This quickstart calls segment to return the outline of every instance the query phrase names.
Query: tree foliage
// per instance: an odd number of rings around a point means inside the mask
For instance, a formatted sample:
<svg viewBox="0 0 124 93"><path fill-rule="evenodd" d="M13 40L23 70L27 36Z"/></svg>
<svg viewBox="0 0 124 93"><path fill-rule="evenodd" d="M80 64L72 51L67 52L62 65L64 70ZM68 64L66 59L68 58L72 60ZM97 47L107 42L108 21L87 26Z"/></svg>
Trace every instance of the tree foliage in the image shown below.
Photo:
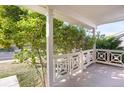
<svg viewBox="0 0 124 93"><path fill-rule="evenodd" d="M0 6L0 47L8 48L13 45L16 45L20 50L21 51L16 54L16 58L20 60L19 61L20 63L28 61L30 59L31 64L36 66L37 62L36 63L37 59L38 58L40 65L41 63L42 71L45 72L46 67L45 67L44 63L45 64L44 58L46 57L46 17L43 15L27 10L22 7L20 7L11 5L9 6ZM53 28L54 48L54 52L55 54L62 53L68 53L72 52L72 49L83 49L83 50L87 49L92 48L94 40L92 37L92 36L87 35L85 29L82 27L74 25L69 24L64 22L57 19L54 19L53 22L54 26ZM44 81L43 84L45 87L45 77L44 79L45 74L46 73L43 73L41 77L43 80Z"/></svg>
<svg viewBox="0 0 124 93"><path fill-rule="evenodd" d="M100 35L99 31L97 34L96 48L101 49L107 49L118 50L122 50L123 48L124 47L120 47L120 45L122 42L123 41L118 38L110 36L106 37L105 35Z"/></svg>

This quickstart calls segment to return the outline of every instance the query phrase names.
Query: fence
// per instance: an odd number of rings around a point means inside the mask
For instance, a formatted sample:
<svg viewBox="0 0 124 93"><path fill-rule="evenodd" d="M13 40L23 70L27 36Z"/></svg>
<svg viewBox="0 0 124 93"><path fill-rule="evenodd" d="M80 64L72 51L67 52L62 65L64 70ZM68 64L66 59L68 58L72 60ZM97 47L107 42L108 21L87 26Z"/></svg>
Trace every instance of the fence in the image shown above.
<svg viewBox="0 0 124 93"><path fill-rule="evenodd" d="M75 73L80 72L78 71L83 71L83 69L85 69L90 65L93 63L98 62L98 63L102 63L112 65L124 67L124 63L123 60L124 62L123 56L124 58L124 51L114 50L97 49L94 52L93 49L89 50L88 50L75 53L60 55L54 56L54 68L53 66L54 70L53 72L54 76L54 82L64 79L66 79L70 77Z"/></svg>

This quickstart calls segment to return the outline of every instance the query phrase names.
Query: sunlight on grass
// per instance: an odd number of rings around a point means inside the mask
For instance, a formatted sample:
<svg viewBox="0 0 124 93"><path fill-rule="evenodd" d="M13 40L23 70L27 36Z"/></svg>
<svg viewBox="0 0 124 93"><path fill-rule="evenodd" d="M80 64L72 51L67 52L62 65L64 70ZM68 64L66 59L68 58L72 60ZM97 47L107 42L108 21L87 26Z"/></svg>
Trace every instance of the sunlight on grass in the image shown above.
<svg viewBox="0 0 124 93"><path fill-rule="evenodd" d="M9 63L1 63L0 66L0 78L3 78L14 75L17 75L17 78L21 87L31 87L40 86L38 87L42 86L42 82L40 81L42 81L37 74L36 69L27 65L28 64L23 64ZM41 69L40 71L42 71Z"/></svg>

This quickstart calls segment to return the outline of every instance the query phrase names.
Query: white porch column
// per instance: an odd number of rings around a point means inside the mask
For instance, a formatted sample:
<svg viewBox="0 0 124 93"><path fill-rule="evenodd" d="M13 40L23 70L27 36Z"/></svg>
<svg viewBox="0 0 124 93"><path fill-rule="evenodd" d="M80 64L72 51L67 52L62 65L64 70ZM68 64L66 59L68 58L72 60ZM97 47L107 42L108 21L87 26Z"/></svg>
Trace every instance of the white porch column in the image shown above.
<svg viewBox="0 0 124 93"><path fill-rule="evenodd" d="M96 38L96 34L96 28L93 28L93 37ZM94 46L93 44L93 49L96 49L96 40L95 38Z"/></svg>
<svg viewBox="0 0 124 93"><path fill-rule="evenodd" d="M93 58L95 64L96 60L96 28L93 28L93 36L95 39L93 47L93 56L94 60Z"/></svg>
<svg viewBox="0 0 124 93"><path fill-rule="evenodd" d="M46 46L47 46L46 50L47 56L47 85L48 87L52 86L53 80L53 10L48 8L48 10L46 22L46 37L47 41Z"/></svg>

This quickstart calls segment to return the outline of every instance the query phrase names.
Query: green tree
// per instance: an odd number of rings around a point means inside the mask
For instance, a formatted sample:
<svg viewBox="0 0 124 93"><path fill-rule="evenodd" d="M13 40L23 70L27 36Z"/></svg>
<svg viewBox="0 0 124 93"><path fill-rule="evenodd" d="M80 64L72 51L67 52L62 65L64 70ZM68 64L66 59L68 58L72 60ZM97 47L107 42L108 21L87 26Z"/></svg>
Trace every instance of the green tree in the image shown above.
<svg viewBox="0 0 124 93"><path fill-rule="evenodd" d="M124 47L120 47L120 45L122 42L123 41L118 38L110 36L106 37L105 35L100 35L99 31L97 34L96 47L96 48L101 49L107 49L118 50L122 50L123 48Z"/></svg>
<svg viewBox="0 0 124 93"><path fill-rule="evenodd" d="M39 72L36 65L37 65L37 57L38 59L40 64L43 72L41 77L43 80L43 84L45 87L45 70L46 68L45 63L47 62L43 61L46 59L46 17L43 15L27 10L22 7L15 6L11 5L12 6L0 6L0 47L9 47L14 44L20 49L20 51L16 56L16 58L18 58L20 63L28 61L30 59L31 64L36 67L38 74ZM74 48L78 49L82 48L83 50L87 49L92 48L93 43L93 39L92 36L87 35L84 28L82 27L69 24L66 23L57 19L54 19L53 23L54 25L53 29L54 47L54 52L55 54L62 53L70 53Z"/></svg>
<svg viewBox="0 0 124 93"><path fill-rule="evenodd" d="M41 77L43 81L43 86L45 86L45 80L44 76L45 76L44 64L42 60L42 55L45 51L45 16L41 15L37 13L34 13L29 10L24 9L16 6L0 6L0 30L1 38L0 36L1 41L1 43L0 41L1 46L5 47L9 47L13 44L17 44L15 45L22 51L18 52L18 53L16 57L21 61L19 62L24 62L28 60L28 59L32 59L30 60L32 64L33 65L37 68L36 64L37 66L36 57L40 58L39 59L39 61L41 65L42 71L43 72ZM30 47L30 49L25 49L26 47ZM38 69L37 72L39 72Z"/></svg>
<svg viewBox="0 0 124 93"><path fill-rule="evenodd" d="M92 36L86 34L86 32L84 28L79 26L67 24L68 23L63 23L59 21L59 22L60 25L54 29L54 49L55 53L68 53L72 52L72 49L84 49L82 50L91 49L93 46L94 40ZM56 25L58 22L54 23Z"/></svg>

